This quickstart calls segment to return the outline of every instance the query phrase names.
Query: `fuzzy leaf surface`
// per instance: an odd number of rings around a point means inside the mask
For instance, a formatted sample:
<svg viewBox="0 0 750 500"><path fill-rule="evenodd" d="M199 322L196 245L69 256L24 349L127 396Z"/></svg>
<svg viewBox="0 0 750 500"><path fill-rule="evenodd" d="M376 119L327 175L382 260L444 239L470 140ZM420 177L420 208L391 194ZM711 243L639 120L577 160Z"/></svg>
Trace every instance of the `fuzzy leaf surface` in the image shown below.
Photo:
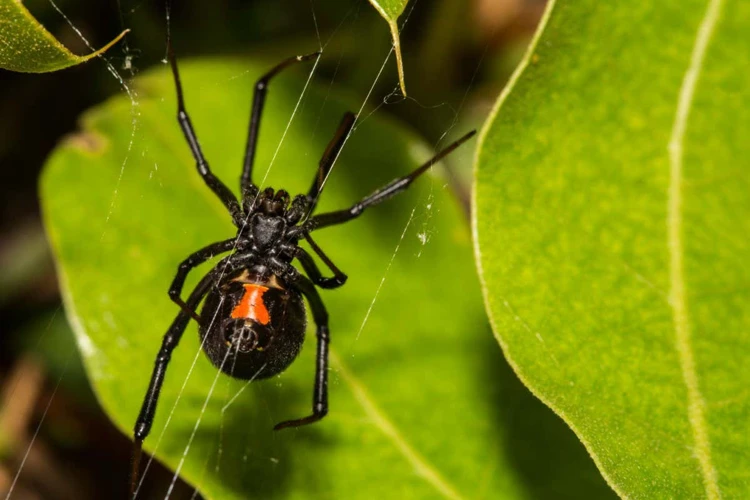
<svg viewBox="0 0 750 500"><path fill-rule="evenodd" d="M532 46L522 69L499 102L482 135L476 168L475 215L476 248L486 301L496 335L514 369L527 386L574 429L615 491L628 498L742 498L750 496L750 370L750 175L750 36L750 6L744 2L719 0L630 4L587 1L551 2L542 33Z"/></svg>

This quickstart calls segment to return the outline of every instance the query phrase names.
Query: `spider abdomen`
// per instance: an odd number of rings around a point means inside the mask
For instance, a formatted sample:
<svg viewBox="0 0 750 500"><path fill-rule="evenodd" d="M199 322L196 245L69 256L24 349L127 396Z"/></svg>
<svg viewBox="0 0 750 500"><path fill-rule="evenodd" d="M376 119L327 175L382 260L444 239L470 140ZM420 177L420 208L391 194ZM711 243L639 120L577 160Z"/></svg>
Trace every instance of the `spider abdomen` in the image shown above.
<svg viewBox="0 0 750 500"><path fill-rule="evenodd" d="M207 296L201 315L200 333L204 352L216 367L233 377L246 380L267 378L282 372L290 365L300 352L304 339L306 316L303 300L299 293L289 288L275 275L265 276L253 273L251 269L245 269L228 276Z"/></svg>

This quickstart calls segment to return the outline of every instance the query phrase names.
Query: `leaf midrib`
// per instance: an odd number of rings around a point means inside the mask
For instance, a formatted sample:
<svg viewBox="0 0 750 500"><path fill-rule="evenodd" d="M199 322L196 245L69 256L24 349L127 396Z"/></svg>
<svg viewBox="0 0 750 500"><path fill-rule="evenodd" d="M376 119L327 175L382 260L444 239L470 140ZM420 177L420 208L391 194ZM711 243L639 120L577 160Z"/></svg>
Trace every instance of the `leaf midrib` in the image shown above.
<svg viewBox="0 0 750 500"><path fill-rule="evenodd" d="M336 366L339 374L342 379L349 387L357 401L376 426L392 443L412 466L419 476L438 491L443 497L454 500L459 500L463 498L447 480L442 477L439 472L406 441L395 426L382 412L377 406L363 385L348 368L334 350L331 350L330 355L332 361Z"/></svg>
<svg viewBox="0 0 750 500"><path fill-rule="evenodd" d="M683 147L686 130L698 78L703 65L706 50L718 20L723 0L709 0L707 8L698 30L689 65L680 88L675 118L668 148L670 163L670 177L667 196L669 269L670 282L669 301L672 309L676 346L683 378L687 389L688 407L688 416L695 444L695 454L699 463L706 494L709 499L720 499L721 495L711 453L711 445L704 410L706 405L700 389L691 340L690 321L686 293L683 256L684 256L682 200L683 172Z"/></svg>

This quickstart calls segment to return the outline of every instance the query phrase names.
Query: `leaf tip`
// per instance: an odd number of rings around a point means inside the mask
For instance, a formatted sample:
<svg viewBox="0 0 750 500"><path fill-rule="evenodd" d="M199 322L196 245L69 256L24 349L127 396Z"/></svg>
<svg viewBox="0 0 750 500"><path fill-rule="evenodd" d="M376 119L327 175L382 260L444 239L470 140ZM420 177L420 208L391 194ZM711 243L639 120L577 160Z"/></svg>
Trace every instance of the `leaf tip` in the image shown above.
<svg viewBox="0 0 750 500"><path fill-rule="evenodd" d="M120 34L107 44L100 49L88 55L81 58L83 62L84 61L88 60L94 57L101 55L108 50L122 39L123 39L126 34L130 32L130 29L124 29Z"/></svg>

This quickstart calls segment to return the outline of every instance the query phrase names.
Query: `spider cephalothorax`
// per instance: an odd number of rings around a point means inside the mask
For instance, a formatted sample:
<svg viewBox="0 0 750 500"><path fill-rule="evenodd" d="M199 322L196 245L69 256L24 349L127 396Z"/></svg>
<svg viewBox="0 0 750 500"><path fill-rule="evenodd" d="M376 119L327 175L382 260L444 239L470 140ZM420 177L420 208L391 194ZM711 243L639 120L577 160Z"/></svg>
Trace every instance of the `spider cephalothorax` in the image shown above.
<svg viewBox="0 0 750 500"><path fill-rule="evenodd" d="M130 484L131 496L137 491L141 444L150 431L168 362L191 318L198 322L203 350L216 367L233 377L249 380L266 378L281 372L292 363L303 345L306 317L303 297L308 301L316 327L317 348L312 413L306 417L277 424L274 429L304 425L320 420L328 412L328 357L329 341L328 314L316 288L337 288L346 282L347 276L338 269L311 237L310 233L324 227L340 224L356 218L367 208L377 204L406 189L414 180L471 136L471 132L446 148L408 175L394 180L347 209L315 215L317 201L326 179L356 120L354 113L346 113L336 133L323 154L309 192L291 198L287 191L267 188L261 191L252 181L252 170L260 122L269 80L288 65L318 57L320 53L289 58L275 67L256 83L244 163L240 184L242 199L238 200L225 184L213 175L202 152L185 107L176 60L168 43L170 61L176 87L178 104L178 121L196 161L198 173L226 207L238 231L234 237L211 244L192 254L180 264L168 294L181 309L164 336L151 379L134 431L134 449ZM183 285L190 270L218 254L231 253L219 261L199 282L186 300L181 298ZM332 273L332 277L323 277L312 255L297 244L305 239L314 252ZM301 273L292 263L296 259L306 274ZM195 311L204 302L200 315Z"/></svg>
<svg viewBox="0 0 750 500"><path fill-rule="evenodd" d="M286 191L282 189L275 191L272 187L268 187L261 191L256 188L252 187L244 194L245 202L243 209L246 216L251 216L259 213L270 216L276 216L283 217L289 225L297 224L309 209L309 201L306 195L298 195L290 202L290 195Z"/></svg>

